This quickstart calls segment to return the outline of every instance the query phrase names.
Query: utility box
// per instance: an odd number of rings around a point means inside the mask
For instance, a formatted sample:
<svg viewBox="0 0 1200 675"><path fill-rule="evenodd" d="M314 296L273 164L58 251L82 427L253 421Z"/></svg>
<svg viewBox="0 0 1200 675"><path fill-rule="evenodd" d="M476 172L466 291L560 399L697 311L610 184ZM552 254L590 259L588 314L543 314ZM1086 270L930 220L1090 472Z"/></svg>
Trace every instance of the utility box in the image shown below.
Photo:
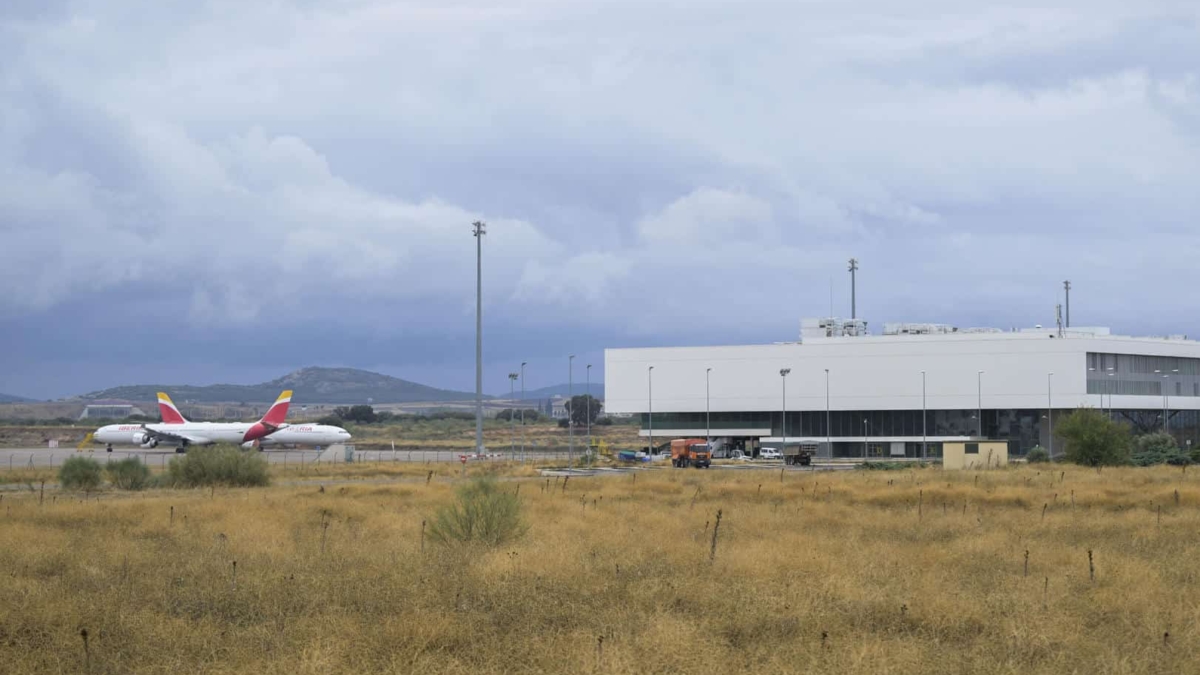
<svg viewBox="0 0 1200 675"><path fill-rule="evenodd" d="M949 442L943 443L942 463L943 469L950 470L988 469L1008 466L1008 443L1001 441L982 441L980 442Z"/></svg>
<svg viewBox="0 0 1200 675"><path fill-rule="evenodd" d="M353 463L355 460L355 446L347 445L344 449L344 459L345 463Z"/></svg>

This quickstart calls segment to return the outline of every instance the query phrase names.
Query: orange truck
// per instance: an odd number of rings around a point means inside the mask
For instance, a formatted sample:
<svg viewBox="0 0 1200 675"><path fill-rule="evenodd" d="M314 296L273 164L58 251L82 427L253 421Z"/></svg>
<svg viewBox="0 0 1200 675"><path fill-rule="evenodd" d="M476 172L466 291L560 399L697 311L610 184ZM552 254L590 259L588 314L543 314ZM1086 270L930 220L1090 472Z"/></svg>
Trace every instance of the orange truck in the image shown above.
<svg viewBox="0 0 1200 675"><path fill-rule="evenodd" d="M697 438L689 439L676 439L671 442L671 454L673 466L681 468L692 466L699 468L707 468L711 466L711 452L705 439Z"/></svg>

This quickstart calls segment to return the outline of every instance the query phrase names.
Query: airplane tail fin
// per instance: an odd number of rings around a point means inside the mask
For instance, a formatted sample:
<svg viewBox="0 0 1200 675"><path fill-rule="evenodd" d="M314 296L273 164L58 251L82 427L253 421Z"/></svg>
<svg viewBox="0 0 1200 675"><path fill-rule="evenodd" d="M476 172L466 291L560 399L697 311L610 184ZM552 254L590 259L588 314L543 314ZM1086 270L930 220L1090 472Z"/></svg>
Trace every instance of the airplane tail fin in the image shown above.
<svg viewBox="0 0 1200 675"><path fill-rule="evenodd" d="M278 427L284 424L287 416L293 392L290 390L284 390L276 401L263 417L261 421L267 425Z"/></svg>
<svg viewBox="0 0 1200 675"><path fill-rule="evenodd" d="M159 408L163 424L182 424L187 422L187 421L166 393L158 392L157 395Z"/></svg>

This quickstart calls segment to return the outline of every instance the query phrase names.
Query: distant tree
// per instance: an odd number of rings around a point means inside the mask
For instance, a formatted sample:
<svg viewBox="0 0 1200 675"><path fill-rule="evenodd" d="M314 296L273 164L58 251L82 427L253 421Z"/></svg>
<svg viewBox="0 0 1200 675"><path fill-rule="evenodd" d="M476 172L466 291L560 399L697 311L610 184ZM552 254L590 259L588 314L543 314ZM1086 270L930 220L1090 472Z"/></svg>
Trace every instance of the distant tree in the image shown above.
<svg viewBox="0 0 1200 675"><path fill-rule="evenodd" d="M358 422L368 424L376 422L378 417L372 406L363 404L351 406L344 417L345 421Z"/></svg>
<svg viewBox="0 0 1200 675"><path fill-rule="evenodd" d="M316 423L318 424L332 426L339 426L344 423L343 418L336 415L327 415L319 418Z"/></svg>
<svg viewBox="0 0 1200 675"><path fill-rule="evenodd" d="M347 420L350 413L350 407L346 406L339 406L334 408L333 414L342 420Z"/></svg>
<svg viewBox="0 0 1200 675"><path fill-rule="evenodd" d="M1081 407L1066 417L1055 430L1057 436L1066 442L1065 458L1072 463L1089 466L1110 466L1128 464L1130 460L1130 432L1127 426L1113 421L1093 408Z"/></svg>
<svg viewBox="0 0 1200 675"><path fill-rule="evenodd" d="M537 421L541 415L535 410L531 409L525 409L523 415L520 409L503 409L496 416L497 420L508 422L512 419L521 420L523 418L526 424Z"/></svg>
<svg viewBox="0 0 1200 675"><path fill-rule="evenodd" d="M589 422L594 424L603 407L602 403L594 397L587 395L577 395L564 402L564 406L568 412L571 424L577 427L587 426Z"/></svg>
<svg viewBox="0 0 1200 675"><path fill-rule="evenodd" d="M397 420L397 415L391 412L385 411L375 413L377 423L385 423Z"/></svg>

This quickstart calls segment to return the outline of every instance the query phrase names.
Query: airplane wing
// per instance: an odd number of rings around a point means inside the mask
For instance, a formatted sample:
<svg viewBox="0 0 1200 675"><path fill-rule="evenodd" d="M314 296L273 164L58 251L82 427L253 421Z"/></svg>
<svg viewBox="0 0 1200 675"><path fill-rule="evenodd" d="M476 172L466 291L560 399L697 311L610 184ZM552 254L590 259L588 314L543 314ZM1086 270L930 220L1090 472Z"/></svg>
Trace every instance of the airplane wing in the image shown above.
<svg viewBox="0 0 1200 675"><path fill-rule="evenodd" d="M190 444L195 445L204 445L209 444L213 441L205 437L194 434L167 431L147 426L142 427L148 435L160 441L169 441L176 442L185 441Z"/></svg>

